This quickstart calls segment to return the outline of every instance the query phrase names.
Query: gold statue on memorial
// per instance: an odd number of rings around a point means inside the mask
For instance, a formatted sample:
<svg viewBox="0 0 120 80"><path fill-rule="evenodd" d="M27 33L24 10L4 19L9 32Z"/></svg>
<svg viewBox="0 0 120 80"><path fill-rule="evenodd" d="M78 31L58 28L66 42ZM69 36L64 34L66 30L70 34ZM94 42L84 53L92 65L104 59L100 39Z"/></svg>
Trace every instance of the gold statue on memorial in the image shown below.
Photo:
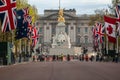
<svg viewBox="0 0 120 80"><path fill-rule="evenodd" d="M65 20L63 16L63 9L60 9L59 12L58 22L65 22Z"/></svg>

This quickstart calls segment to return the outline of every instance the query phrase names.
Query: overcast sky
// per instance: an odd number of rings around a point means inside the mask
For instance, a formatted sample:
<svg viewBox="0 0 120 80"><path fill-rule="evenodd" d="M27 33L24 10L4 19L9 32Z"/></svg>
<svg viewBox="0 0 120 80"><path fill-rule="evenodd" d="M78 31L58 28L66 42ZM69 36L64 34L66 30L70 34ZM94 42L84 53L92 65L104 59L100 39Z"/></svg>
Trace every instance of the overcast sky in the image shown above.
<svg viewBox="0 0 120 80"><path fill-rule="evenodd" d="M75 8L78 15L79 14L93 14L94 12L94 10L99 9L107 9L109 4L110 6L111 4L111 0L61 0L61 8L70 9L71 9ZM43 14L45 9L58 9L59 5L59 0L28 0L28 3L32 5L35 5L38 10L38 14Z"/></svg>

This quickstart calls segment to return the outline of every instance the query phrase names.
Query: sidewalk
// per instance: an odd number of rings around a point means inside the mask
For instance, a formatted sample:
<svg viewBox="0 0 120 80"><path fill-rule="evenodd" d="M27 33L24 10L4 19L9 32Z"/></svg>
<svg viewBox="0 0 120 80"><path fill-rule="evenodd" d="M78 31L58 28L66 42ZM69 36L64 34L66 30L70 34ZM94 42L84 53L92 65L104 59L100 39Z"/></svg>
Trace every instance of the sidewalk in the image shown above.
<svg viewBox="0 0 120 80"><path fill-rule="evenodd" d="M15 64L7 65L0 65L0 68L12 66L23 64L29 63L33 61L29 61L25 62L19 62L21 63L17 62Z"/></svg>

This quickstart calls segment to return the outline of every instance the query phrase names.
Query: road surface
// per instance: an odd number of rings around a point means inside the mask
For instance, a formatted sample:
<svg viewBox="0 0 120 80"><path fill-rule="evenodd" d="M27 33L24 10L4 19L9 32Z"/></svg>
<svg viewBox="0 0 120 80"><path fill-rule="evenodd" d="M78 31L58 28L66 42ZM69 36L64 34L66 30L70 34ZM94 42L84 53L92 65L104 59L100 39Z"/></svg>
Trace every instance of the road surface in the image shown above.
<svg viewBox="0 0 120 80"><path fill-rule="evenodd" d="M71 61L69 62L66 61L62 62L29 62L29 63L13 65L5 67L0 68L0 80L120 80L120 63L104 62L85 62L75 61Z"/></svg>

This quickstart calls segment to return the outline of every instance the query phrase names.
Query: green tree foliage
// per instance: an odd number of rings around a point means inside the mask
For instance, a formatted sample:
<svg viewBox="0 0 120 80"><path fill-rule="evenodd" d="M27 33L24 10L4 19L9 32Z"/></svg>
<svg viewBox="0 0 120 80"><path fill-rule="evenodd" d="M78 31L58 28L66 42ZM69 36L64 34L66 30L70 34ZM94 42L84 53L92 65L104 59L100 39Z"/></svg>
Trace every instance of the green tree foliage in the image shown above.
<svg viewBox="0 0 120 80"><path fill-rule="evenodd" d="M21 9L27 7L28 7L29 3L28 5L28 0L16 0L17 4L17 9Z"/></svg>
<svg viewBox="0 0 120 80"><path fill-rule="evenodd" d="M113 17L115 17L115 6L118 4L120 4L120 1L118 0L111 0L112 4L108 6L109 10L109 14L107 9L99 9L95 10L95 14L90 16L90 20L91 19L89 23L89 25L94 25L95 20L96 21L100 21L98 22L104 23L103 16L103 15L107 15Z"/></svg>
<svg viewBox="0 0 120 80"><path fill-rule="evenodd" d="M32 17L32 21L34 24L37 19L37 8L34 6L29 6L29 13Z"/></svg>
<svg viewBox="0 0 120 80"><path fill-rule="evenodd" d="M103 23L104 23L104 21L103 17L106 13L107 15L107 10L101 9L97 9L96 11L95 9L95 14L90 16L90 20L89 25L94 25L96 21Z"/></svg>

